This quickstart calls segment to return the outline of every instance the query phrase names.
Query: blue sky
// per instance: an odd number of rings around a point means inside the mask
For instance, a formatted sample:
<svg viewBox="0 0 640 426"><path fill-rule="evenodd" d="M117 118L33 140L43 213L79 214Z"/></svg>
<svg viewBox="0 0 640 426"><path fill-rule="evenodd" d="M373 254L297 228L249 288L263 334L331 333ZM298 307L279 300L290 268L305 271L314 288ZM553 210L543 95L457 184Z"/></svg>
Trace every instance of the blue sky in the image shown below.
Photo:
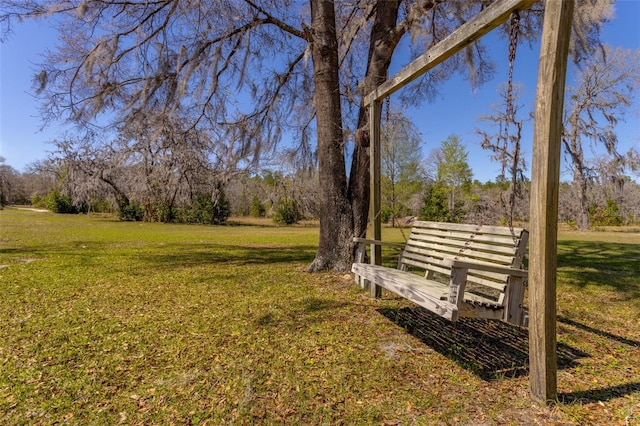
<svg viewBox="0 0 640 426"><path fill-rule="evenodd" d="M6 159L6 164L22 171L29 163L44 159L51 147L47 142L60 136L61 128L47 128L41 131L42 124L38 114L38 102L30 93L32 76L42 53L48 48L54 49L57 34L42 21L26 21L14 27L15 33L4 43L0 44L0 155ZM492 113L491 105L499 101L497 90L501 82L505 81L508 64L505 41L497 42L494 36L487 40L491 45L498 68L496 78L472 93L468 82L455 79L444 85L441 90L442 95L432 103L425 103L419 108L408 110L407 114L413 119L423 136L425 156L451 134L457 134L469 150L469 163L476 179L482 181L493 180L499 173L499 166L490 162L489 153L480 148L476 129L483 126L478 120L480 115ZM640 49L640 0L617 0L615 19L605 27L603 41L615 46ZM523 111L531 111L535 94L538 52L536 46L533 50L524 44L519 46L513 80L523 83ZM627 113L624 123L619 124L617 131L620 142L620 151L625 151L634 146L640 146L640 96L636 96L634 105ZM531 161L531 121L524 132L523 142L528 165ZM396 63L395 70L404 64ZM571 74L567 82L571 85Z"/></svg>

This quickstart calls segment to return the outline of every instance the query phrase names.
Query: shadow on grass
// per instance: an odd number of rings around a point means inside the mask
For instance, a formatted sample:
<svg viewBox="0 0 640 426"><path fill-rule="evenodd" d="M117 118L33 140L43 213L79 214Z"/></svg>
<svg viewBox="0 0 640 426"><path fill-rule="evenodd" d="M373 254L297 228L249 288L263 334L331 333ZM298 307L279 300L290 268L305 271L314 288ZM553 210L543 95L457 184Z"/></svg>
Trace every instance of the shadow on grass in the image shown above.
<svg viewBox="0 0 640 426"><path fill-rule="evenodd" d="M317 247L297 245L289 246L249 246L231 245L201 244L196 246L190 244L180 248L169 244L156 253L145 252L140 254L139 259L162 268L171 268L177 266L194 266L206 264L211 265L215 264L230 263L241 266L281 263L309 263L313 260Z"/></svg>
<svg viewBox="0 0 640 426"><path fill-rule="evenodd" d="M594 334L631 346L640 348L640 341L637 341L620 336L601 330L597 329L571 319L561 316L557 317L558 322L566 324L590 333Z"/></svg>
<svg viewBox="0 0 640 426"><path fill-rule="evenodd" d="M58 255L90 259L96 256L102 256L108 252L110 256L135 256L135 260L149 266L168 269L174 267L195 266L205 264L217 264L229 262L238 265L254 265L274 263L290 263L311 262L318 247L309 245L273 246L264 246L217 244L164 244L160 246L150 246L142 248L122 248L110 249L111 243L102 244L91 241L76 241L68 248L53 244L43 244L36 247L13 249L0 249L0 254L15 254L35 256L54 253ZM121 254L117 252L123 250Z"/></svg>
<svg viewBox="0 0 640 426"><path fill-rule="evenodd" d="M428 346L484 380L490 381L510 377L518 377L528 374L529 354L528 329L511 325L501 321L462 318L454 324L420 307L399 308L379 308L380 313L409 332ZM557 350L558 369L574 367L577 359L589 356L589 354L559 343Z"/></svg>
<svg viewBox="0 0 640 426"><path fill-rule="evenodd" d="M570 282L582 287L589 285L606 285L614 287L618 291L626 294L632 298L640 298L640 286L638 280L640 273L640 244L629 244L570 240L559 242L558 259L559 269L570 268Z"/></svg>
<svg viewBox="0 0 640 426"><path fill-rule="evenodd" d="M626 396L636 392L640 392L640 382L632 382L632 383L588 390L565 393L561 393L557 396L559 401L565 404L577 403L578 402L583 403L605 401Z"/></svg>
<svg viewBox="0 0 640 426"><path fill-rule="evenodd" d="M60 258L64 258L78 266L98 266L105 261L105 254L109 259L109 269L111 273L124 272L130 275L146 275L150 270L162 272L195 267L212 266L212 273L220 274L226 271L225 266L258 268L262 265L272 265L276 264L287 265L299 269L309 264L313 261L317 247L309 245L271 246L250 246L219 244L168 244L157 247L110 249L111 243L105 244L88 241L77 241L69 248L46 244L35 247L16 249L0 249L0 254L30 258L45 258L54 254ZM135 261L118 261L123 258L133 258Z"/></svg>
<svg viewBox="0 0 640 426"><path fill-rule="evenodd" d="M630 382L632 383L623 384L601 388L564 393L559 394L558 399L561 403L567 404L576 403L584 403L604 401L626 396L636 392L640 392L640 382ZM633 340L604 331L565 317L558 316L558 322L565 324L596 335L633 347L640 348L640 341Z"/></svg>

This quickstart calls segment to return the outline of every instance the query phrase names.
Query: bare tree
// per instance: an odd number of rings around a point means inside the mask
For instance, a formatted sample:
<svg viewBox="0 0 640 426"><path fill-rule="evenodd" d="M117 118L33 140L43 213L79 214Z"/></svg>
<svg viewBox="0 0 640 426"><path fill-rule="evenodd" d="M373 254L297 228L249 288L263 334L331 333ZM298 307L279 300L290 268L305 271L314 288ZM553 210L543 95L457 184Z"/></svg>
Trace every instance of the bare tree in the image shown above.
<svg viewBox="0 0 640 426"><path fill-rule="evenodd" d="M9 201L9 194L12 190L11 177L16 173L10 166L3 164L6 160L4 157L0 156L0 210L2 210Z"/></svg>
<svg viewBox="0 0 640 426"><path fill-rule="evenodd" d="M637 150L632 148L624 155L611 156L605 155L599 155L590 162L594 172L593 184L589 186L590 209L602 210L613 206L619 214L620 224L629 224L634 223L638 206L634 204L634 188L638 185L630 178L635 172L639 171L637 162Z"/></svg>
<svg viewBox="0 0 640 426"><path fill-rule="evenodd" d="M422 169L422 158L421 145L422 141L418 130L408 117L400 111L387 111L388 116L384 123L381 138L381 146L382 202L389 209L392 226L395 226L396 217L407 209L412 195L419 192L424 176Z"/></svg>
<svg viewBox="0 0 640 426"><path fill-rule="evenodd" d="M139 120L106 135L88 131L81 137L64 139L53 142L57 149L53 156L65 171L64 180L66 192L70 194L76 203L89 203L93 196L111 199L119 210L130 207L132 202L144 207L146 220L169 222L174 220L175 207L193 203L196 198L208 193L214 205L232 173L221 166L221 161L212 147L210 135L199 132L195 129L182 129L180 120L170 120L162 114L140 116Z"/></svg>
<svg viewBox="0 0 640 426"><path fill-rule="evenodd" d="M620 207L621 213L626 224L633 225L640 225L640 184L637 182L630 179L625 182L625 196L623 205Z"/></svg>
<svg viewBox="0 0 640 426"><path fill-rule="evenodd" d="M509 182L509 187L505 194L500 194L500 199L504 215L509 225L513 223L517 201L524 197L526 162L521 148L522 131L524 120L517 115L522 106L517 104L519 97L520 86L515 86L513 91L509 91L506 85L500 93L502 103L493 107L495 114L480 117L480 120L490 124L497 130L493 134L480 130L475 131L481 138L481 146L492 152L491 158L497 161L500 165L501 169L499 177L503 181Z"/></svg>
<svg viewBox="0 0 640 426"><path fill-rule="evenodd" d="M586 229L590 228L588 186L595 175L585 153L586 143L590 143L592 148L599 144L604 147L608 155L619 158L618 141L614 126L624 117L625 110L630 106L632 93L640 83L640 52L605 46L601 50L597 50L583 65L576 78L576 85L569 88L565 108L563 143L564 151L568 157L578 195L579 208L577 223L578 229Z"/></svg>
<svg viewBox="0 0 640 426"><path fill-rule="evenodd" d="M59 186L58 181L57 167L49 160L45 159L40 161L35 162L28 165L22 175L24 181L25 191L29 196L31 202L41 200L52 190Z"/></svg>

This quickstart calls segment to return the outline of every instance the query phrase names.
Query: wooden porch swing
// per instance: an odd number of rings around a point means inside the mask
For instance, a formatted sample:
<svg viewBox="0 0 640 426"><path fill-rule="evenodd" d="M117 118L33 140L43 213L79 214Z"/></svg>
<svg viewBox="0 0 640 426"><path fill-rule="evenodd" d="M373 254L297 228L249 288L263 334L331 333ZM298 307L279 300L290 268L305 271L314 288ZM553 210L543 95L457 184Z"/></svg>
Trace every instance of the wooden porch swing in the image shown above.
<svg viewBox="0 0 640 426"><path fill-rule="evenodd" d="M556 273L558 196L564 91L574 0L546 0L541 42L536 101L533 149L530 225L531 235L528 273L522 269L522 261L529 234L525 229L416 222L398 263L398 269L382 267L381 245L390 244L381 242L380 127L382 103L384 99L503 23L516 11L528 10L537 0L497 0L365 97L364 104L370 108L370 219L373 225L371 238L355 238L358 245L357 257L352 269L359 284L370 287L372 297L380 297L383 287L419 304L453 322L461 315L500 319L516 324L529 326L530 384L532 399L549 402L557 397L556 317ZM528 276L529 285L529 314L522 310L523 286ZM408 272L413 266L424 270L423 276ZM364 263L366 245L370 246L370 263ZM446 276L444 282L436 279L437 273Z"/></svg>
<svg viewBox="0 0 640 426"><path fill-rule="evenodd" d="M523 264L529 231L520 228L515 229L510 221L507 227L428 222L419 221L414 224L411 234L398 259L397 270L364 263L366 244L382 245L382 242L357 238L353 241L358 244L355 262L352 267L356 281L362 288L369 288L373 284L400 295L454 323L461 316L489 319L496 319L522 326L528 326L528 315L523 306L524 288L528 278ZM513 72L519 28L519 14L516 9L510 16L509 65L507 92L507 116L511 117L513 110ZM389 120L389 97L387 97L387 120ZM508 127L505 125L505 139L508 138Z"/></svg>

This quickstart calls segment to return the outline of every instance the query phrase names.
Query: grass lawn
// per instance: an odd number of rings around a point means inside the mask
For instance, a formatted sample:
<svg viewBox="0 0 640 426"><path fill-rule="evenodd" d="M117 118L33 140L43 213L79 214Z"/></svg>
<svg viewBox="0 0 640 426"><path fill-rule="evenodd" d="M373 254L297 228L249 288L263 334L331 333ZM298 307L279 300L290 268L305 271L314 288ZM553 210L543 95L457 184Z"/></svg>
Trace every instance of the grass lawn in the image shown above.
<svg viewBox="0 0 640 426"><path fill-rule="evenodd" d="M640 232L561 233L559 246L558 307L558 402L548 407L532 404L528 392L528 330L498 322L464 319L453 325L390 294L373 301L353 283L351 274L310 274L303 271L313 259L318 236L317 226L276 227L268 223L239 223L220 227L118 222L111 217L58 215L10 208L0 212L0 424L293 424L407 424L521 425L525 424L640 425ZM389 239L403 240L399 230L384 229Z"/></svg>

